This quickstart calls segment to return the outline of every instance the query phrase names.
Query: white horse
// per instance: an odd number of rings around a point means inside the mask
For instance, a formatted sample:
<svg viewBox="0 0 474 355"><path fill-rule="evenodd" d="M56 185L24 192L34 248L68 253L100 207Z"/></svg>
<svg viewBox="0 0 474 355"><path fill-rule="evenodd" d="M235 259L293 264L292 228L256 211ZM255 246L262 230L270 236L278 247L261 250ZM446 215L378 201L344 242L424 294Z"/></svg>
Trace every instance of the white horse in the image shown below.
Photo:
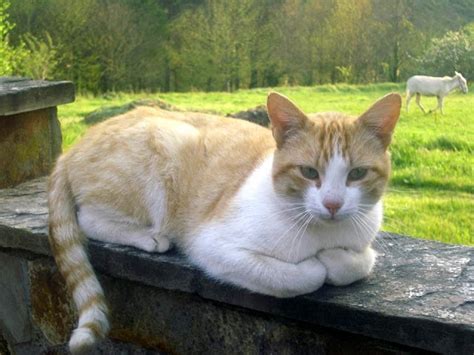
<svg viewBox="0 0 474 355"><path fill-rule="evenodd" d="M428 111L431 113L439 109L443 115L443 99L453 90L459 87L463 93L467 93L468 89L467 82L461 73L455 72L455 76L451 77L437 77L416 75L409 78L407 82L406 110L408 113L409 104L412 97L416 94L416 103L425 114L426 112L420 101L421 99L421 95L430 96L436 96L438 100L438 105L435 109Z"/></svg>

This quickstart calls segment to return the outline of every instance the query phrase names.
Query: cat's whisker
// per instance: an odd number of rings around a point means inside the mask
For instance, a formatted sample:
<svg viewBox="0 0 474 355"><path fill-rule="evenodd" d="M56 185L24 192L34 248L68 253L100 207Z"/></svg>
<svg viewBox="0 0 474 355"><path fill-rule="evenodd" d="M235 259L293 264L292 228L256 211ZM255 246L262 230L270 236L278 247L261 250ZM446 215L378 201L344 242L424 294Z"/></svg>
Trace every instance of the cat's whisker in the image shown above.
<svg viewBox="0 0 474 355"><path fill-rule="evenodd" d="M311 220L311 216L310 213L306 213L306 218L298 229L295 237L290 244L289 251L288 260L292 260L293 256L294 258L294 253L298 253L298 248L294 248L294 244L298 244L299 246L300 238L301 240L304 236L304 232L306 231L305 225Z"/></svg>
<svg viewBox="0 0 474 355"><path fill-rule="evenodd" d="M273 213L268 216L272 216L271 217L282 215L293 217L294 214L298 212L298 213L306 210L304 206L300 206L302 207L296 207L288 209L276 211Z"/></svg>
<svg viewBox="0 0 474 355"><path fill-rule="evenodd" d="M388 215L384 215L384 220L389 220L394 221L398 223L401 223L400 220L398 220L393 217Z"/></svg>
<svg viewBox="0 0 474 355"><path fill-rule="evenodd" d="M274 253L277 248L278 248L280 244L284 239L289 232L302 221L303 221L306 215L307 211L306 210L304 211L299 213L298 216L299 216L295 222L283 233L278 238L274 244L273 247L270 252L273 253Z"/></svg>
<svg viewBox="0 0 474 355"><path fill-rule="evenodd" d="M354 214L353 217L354 220L357 224L359 226L364 229L362 230L370 235L371 231L369 227L367 225L363 219L362 215Z"/></svg>
<svg viewBox="0 0 474 355"><path fill-rule="evenodd" d="M402 247L395 239L387 240L383 237L379 236L375 238L374 242L386 251L383 252L392 254L402 258L404 257L404 254L402 250ZM416 265L423 266L423 264L421 261L415 259L409 261L412 262L416 264Z"/></svg>
<svg viewBox="0 0 474 355"><path fill-rule="evenodd" d="M385 226L388 224L392 225L394 224L397 228L399 231L404 229L408 229L409 226L401 221L392 217L386 216L384 216L384 220L383 221Z"/></svg>
<svg viewBox="0 0 474 355"><path fill-rule="evenodd" d="M390 187L386 189L386 192L393 192L416 195L418 194L419 196L420 192L419 191L415 191L407 189L407 190L402 189L398 189Z"/></svg>
<svg viewBox="0 0 474 355"><path fill-rule="evenodd" d="M294 242L298 237L299 232L304 224L305 220L307 219L307 215L306 210L305 212L302 219L299 221L301 222L294 236L290 236L290 242L288 247L287 260L290 260L290 255L292 251L292 246Z"/></svg>
<svg viewBox="0 0 474 355"><path fill-rule="evenodd" d="M368 223L365 219L365 216L360 214L354 214L353 219L356 224L360 228L359 232L367 233L368 234L374 234L377 232L372 228L370 227ZM389 252L383 246L381 246L382 251L385 253ZM360 233L358 234L360 238ZM376 237L375 240L377 239Z"/></svg>
<svg viewBox="0 0 474 355"><path fill-rule="evenodd" d="M367 232L361 223L359 221L358 223L356 219L351 219L351 222L354 227L354 230L356 234L357 238L363 238L363 237L362 233ZM381 246L382 252L385 254L389 251L385 249L385 248Z"/></svg>
<svg viewBox="0 0 474 355"><path fill-rule="evenodd" d="M377 237L374 242L381 248L383 249L385 253L390 254L396 255L403 258L404 255L402 251L401 252L401 248L394 240L392 245L388 243L390 242L386 240L382 237ZM413 262L417 265L418 265L422 266L423 264L418 260L411 260L411 262Z"/></svg>
<svg viewBox="0 0 474 355"><path fill-rule="evenodd" d="M389 245L387 241L382 237L377 236L374 240L374 244L375 244L380 248L383 253L388 254L396 254L399 256L403 256L403 253L401 251L401 246L397 244L396 240L392 240L393 245ZM361 213L357 213L353 216L355 217L354 219L358 221L358 225L363 228L366 229L367 221L364 220L364 215L360 214ZM414 262L421 265L419 261L415 260Z"/></svg>
<svg viewBox="0 0 474 355"><path fill-rule="evenodd" d="M356 234L356 238L362 238L361 233L361 232L357 223L354 219L351 218L350 221L352 226L353 226L355 234Z"/></svg>
<svg viewBox="0 0 474 355"><path fill-rule="evenodd" d="M267 214L264 216L271 218L282 215L286 217L292 217L290 212L294 212L301 211L305 210L304 204L303 206L293 207L291 208L278 210L272 213L267 215ZM256 218L257 217L260 215L256 214Z"/></svg>
<svg viewBox="0 0 474 355"><path fill-rule="evenodd" d="M305 235L309 225L310 225L314 217L313 217L310 213L309 218L306 224L306 225L302 234L302 236L299 241L297 248L298 251L300 248L301 241L303 240L304 236Z"/></svg>

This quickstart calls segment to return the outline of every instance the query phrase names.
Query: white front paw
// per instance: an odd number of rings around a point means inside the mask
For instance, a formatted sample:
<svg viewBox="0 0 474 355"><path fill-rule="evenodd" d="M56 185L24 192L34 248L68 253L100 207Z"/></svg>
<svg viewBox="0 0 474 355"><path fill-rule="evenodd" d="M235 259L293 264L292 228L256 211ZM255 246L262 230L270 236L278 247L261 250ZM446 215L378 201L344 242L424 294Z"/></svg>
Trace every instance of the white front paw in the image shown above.
<svg viewBox="0 0 474 355"><path fill-rule="evenodd" d="M156 240L156 246L155 250L160 253L163 253L169 250L170 248L170 242L168 238L162 236L154 238L155 242Z"/></svg>
<svg viewBox="0 0 474 355"><path fill-rule="evenodd" d="M370 247L361 252L357 252L353 250L340 248L333 248L320 251L317 256L321 262L325 265L327 272L326 283L338 286L344 286L366 277L370 272L375 262L375 253Z"/></svg>
<svg viewBox="0 0 474 355"><path fill-rule="evenodd" d="M134 236L132 245L138 248L148 252L156 252L163 253L170 249L170 242L168 238L162 236L158 236L151 232L146 233L138 233Z"/></svg>
<svg viewBox="0 0 474 355"><path fill-rule="evenodd" d="M292 297L313 292L319 289L324 283L326 279L326 270L323 264L316 257L312 257L297 264L293 264L279 263L280 269L275 271L272 282L273 286L271 292L259 292L269 294L276 297ZM285 268L280 267L285 266Z"/></svg>
<svg viewBox="0 0 474 355"><path fill-rule="evenodd" d="M319 259L312 257L299 263L298 266L300 269L301 274L305 276L304 285L305 291L301 293L308 293L313 292L320 288L324 283L327 274L326 269Z"/></svg>

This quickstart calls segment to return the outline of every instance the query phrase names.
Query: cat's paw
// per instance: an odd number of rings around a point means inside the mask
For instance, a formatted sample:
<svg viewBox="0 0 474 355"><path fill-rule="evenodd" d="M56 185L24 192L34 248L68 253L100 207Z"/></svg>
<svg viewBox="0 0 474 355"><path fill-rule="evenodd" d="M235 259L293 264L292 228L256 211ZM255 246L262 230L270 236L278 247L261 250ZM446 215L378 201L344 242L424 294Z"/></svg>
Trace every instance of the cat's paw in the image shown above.
<svg viewBox="0 0 474 355"><path fill-rule="evenodd" d="M132 245L137 248L144 251L149 252L155 252L157 247L157 243L153 237L147 234L145 235L138 235L133 238L133 242Z"/></svg>
<svg viewBox="0 0 474 355"><path fill-rule="evenodd" d="M284 297L292 297L313 292L322 287L325 281L327 272L325 266L315 257L311 257L297 264L296 265L296 275L291 281L287 283Z"/></svg>
<svg viewBox="0 0 474 355"><path fill-rule="evenodd" d="M375 262L375 252L370 247L361 252L357 252L353 250L340 248L333 248L320 251L317 256L321 262L325 265L327 272L326 283L337 286L341 286L348 285L369 275Z"/></svg>
<svg viewBox="0 0 474 355"><path fill-rule="evenodd" d="M170 242L168 238L161 236L157 236L152 233L144 233L143 235L139 235L135 236L134 241L134 246L142 250L149 252L155 252L164 253L170 249Z"/></svg>
<svg viewBox="0 0 474 355"><path fill-rule="evenodd" d="M170 248L170 242L168 238L161 236L159 237L155 237L154 239L156 244L155 251L161 253L163 253L169 250Z"/></svg>
<svg viewBox="0 0 474 355"><path fill-rule="evenodd" d="M312 292L318 289L323 285L327 275L327 270L324 264L322 264L320 260L315 257L312 257L303 261L298 266L302 268L302 272L307 276L308 285Z"/></svg>

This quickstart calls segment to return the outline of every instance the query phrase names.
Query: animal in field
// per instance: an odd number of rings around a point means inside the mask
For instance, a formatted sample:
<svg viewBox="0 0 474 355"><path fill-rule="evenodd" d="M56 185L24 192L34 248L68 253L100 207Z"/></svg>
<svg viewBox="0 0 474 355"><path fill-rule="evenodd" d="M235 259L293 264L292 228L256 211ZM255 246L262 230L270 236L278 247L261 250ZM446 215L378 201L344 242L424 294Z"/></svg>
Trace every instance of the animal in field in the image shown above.
<svg viewBox="0 0 474 355"><path fill-rule="evenodd" d="M407 82L406 110L408 113L410 101L415 94L416 96L416 102L424 114L426 113L425 109L421 103L421 95L430 96L436 96L438 101L437 107L428 112L431 113L439 109L442 115L443 113L443 103L444 97L448 95L452 91L458 88L465 94L468 92L467 80L463 77L461 73L456 72L453 77L445 76L447 77L437 77L417 75L410 77Z"/></svg>

